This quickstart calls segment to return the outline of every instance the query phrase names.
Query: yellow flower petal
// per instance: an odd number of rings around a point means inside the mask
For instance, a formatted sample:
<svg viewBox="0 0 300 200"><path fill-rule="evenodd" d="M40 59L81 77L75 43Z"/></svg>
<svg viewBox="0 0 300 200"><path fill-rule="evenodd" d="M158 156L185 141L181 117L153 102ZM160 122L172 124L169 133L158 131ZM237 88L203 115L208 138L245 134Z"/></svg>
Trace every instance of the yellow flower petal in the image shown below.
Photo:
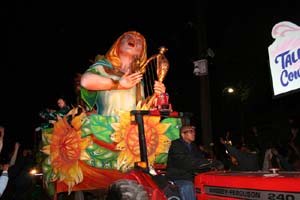
<svg viewBox="0 0 300 200"><path fill-rule="evenodd" d="M47 143L51 143L52 138L52 134L44 133L42 135L42 140L44 144Z"/></svg>
<svg viewBox="0 0 300 200"><path fill-rule="evenodd" d="M82 151L80 155L80 160L90 160L91 159L89 155L86 151Z"/></svg>
<svg viewBox="0 0 300 200"><path fill-rule="evenodd" d="M79 130L80 130L82 123L84 117L86 117L86 115L83 111L79 116L77 116L73 119L71 123L74 128L74 129Z"/></svg>
<svg viewBox="0 0 300 200"><path fill-rule="evenodd" d="M126 144L124 140L123 140L117 144L116 147L117 150L121 150L121 151L126 149Z"/></svg>
<svg viewBox="0 0 300 200"><path fill-rule="evenodd" d="M50 145L46 145L48 146L45 146L41 149L41 153L42 152L48 155L50 154Z"/></svg>

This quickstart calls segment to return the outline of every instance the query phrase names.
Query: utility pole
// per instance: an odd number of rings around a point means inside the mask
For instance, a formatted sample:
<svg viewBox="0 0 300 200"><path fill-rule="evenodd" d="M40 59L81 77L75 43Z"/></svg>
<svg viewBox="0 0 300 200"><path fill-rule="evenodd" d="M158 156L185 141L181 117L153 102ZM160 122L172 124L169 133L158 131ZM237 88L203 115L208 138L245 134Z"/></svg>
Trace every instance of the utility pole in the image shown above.
<svg viewBox="0 0 300 200"><path fill-rule="evenodd" d="M209 79L208 68L208 63L206 59L200 59L202 60L194 61L194 66L195 66L194 70L194 74L199 77L200 93L200 105L201 125L201 138L204 145L209 145L212 141L212 137L211 118L211 114L210 93ZM197 71L201 71L198 74Z"/></svg>
<svg viewBox="0 0 300 200"><path fill-rule="evenodd" d="M209 80L209 76L208 63L207 57L209 56L207 50L206 25L205 17L203 16L197 16L196 23L195 21L196 38L198 46L198 51L197 53L200 59L194 62L194 74L199 77L200 93L200 97L201 129L201 137L203 144L207 146L212 143L212 138L211 115L210 92Z"/></svg>

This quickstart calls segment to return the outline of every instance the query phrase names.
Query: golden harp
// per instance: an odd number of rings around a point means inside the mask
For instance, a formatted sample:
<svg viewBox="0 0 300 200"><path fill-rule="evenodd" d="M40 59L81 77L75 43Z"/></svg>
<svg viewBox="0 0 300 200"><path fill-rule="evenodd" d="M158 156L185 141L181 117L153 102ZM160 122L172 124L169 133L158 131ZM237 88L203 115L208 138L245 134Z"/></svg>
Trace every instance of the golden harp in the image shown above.
<svg viewBox="0 0 300 200"><path fill-rule="evenodd" d="M165 47L160 47L159 49L159 53L152 56L142 65L138 67L138 71L142 73L143 74L144 88L145 97L147 97L143 102L143 104L139 99L138 101L138 105L137 107L142 109L143 110L149 110L154 108L155 106L156 95L154 92L153 85L154 87L154 81L157 80L161 82L163 82L169 69L169 63L167 59L164 54L168 49Z"/></svg>

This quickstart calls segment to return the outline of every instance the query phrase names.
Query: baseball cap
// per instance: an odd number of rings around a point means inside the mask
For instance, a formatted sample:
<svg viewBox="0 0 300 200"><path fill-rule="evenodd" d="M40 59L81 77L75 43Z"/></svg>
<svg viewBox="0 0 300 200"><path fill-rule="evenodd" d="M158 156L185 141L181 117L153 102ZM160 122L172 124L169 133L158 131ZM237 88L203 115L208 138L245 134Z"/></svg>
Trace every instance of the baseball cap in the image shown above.
<svg viewBox="0 0 300 200"><path fill-rule="evenodd" d="M185 125L181 127L180 131L181 133L185 133L190 131L194 131L195 130L195 126L187 125Z"/></svg>

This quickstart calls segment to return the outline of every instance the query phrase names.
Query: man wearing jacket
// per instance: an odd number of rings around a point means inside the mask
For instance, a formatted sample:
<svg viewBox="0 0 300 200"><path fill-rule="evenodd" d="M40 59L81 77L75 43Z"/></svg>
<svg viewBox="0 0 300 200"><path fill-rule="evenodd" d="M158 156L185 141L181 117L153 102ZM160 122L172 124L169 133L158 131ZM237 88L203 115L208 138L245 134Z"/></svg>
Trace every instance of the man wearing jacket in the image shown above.
<svg viewBox="0 0 300 200"><path fill-rule="evenodd" d="M210 163L199 150L194 142L195 140L195 127L188 125L183 125L180 130L180 138L173 140L169 149L168 156L167 167L167 171L166 175L169 180L174 182L178 186L180 194L183 200L195 200L196 198L194 190L194 176L198 169L205 164L209 164Z"/></svg>

